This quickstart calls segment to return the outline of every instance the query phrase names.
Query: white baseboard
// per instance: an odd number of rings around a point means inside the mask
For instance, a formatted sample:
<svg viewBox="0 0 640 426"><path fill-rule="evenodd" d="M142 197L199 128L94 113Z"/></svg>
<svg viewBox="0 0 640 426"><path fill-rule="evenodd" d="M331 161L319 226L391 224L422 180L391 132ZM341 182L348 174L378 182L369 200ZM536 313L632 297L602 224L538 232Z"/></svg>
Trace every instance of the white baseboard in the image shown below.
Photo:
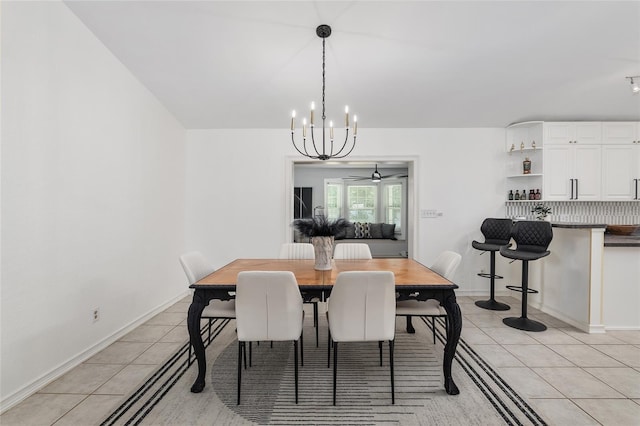
<svg viewBox="0 0 640 426"><path fill-rule="evenodd" d="M179 295L146 313L131 322L96 344L66 361L27 385L0 401L0 414L11 408L68 372L110 345L137 327L141 325L157 314L163 311L188 295L193 293L188 289Z"/></svg>
<svg viewBox="0 0 640 426"><path fill-rule="evenodd" d="M585 323L580 322L574 319L568 317L563 313L551 308L547 306L544 306L539 303L529 303L529 307L530 306L539 310L554 317L555 318L575 327L576 328L587 333L605 333L604 325L592 325Z"/></svg>
<svg viewBox="0 0 640 426"><path fill-rule="evenodd" d="M640 326L605 326L605 330L608 331L636 331L640 330Z"/></svg>

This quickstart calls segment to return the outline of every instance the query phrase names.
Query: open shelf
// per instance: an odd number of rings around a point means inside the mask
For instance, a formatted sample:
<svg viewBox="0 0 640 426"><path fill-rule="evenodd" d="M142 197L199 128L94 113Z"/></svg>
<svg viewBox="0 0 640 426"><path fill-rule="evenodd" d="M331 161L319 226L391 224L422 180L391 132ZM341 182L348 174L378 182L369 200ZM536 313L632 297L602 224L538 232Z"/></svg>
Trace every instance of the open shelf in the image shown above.
<svg viewBox="0 0 640 426"><path fill-rule="evenodd" d="M524 174L510 175L506 177L509 178L513 178L530 177L539 177L544 175L542 174L537 174L533 173L531 174Z"/></svg>
<svg viewBox="0 0 640 426"><path fill-rule="evenodd" d="M540 151L544 148L542 147L538 147L534 148L530 147L521 148L517 147L513 150L508 150L507 153L510 154L522 152L531 152Z"/></svg>

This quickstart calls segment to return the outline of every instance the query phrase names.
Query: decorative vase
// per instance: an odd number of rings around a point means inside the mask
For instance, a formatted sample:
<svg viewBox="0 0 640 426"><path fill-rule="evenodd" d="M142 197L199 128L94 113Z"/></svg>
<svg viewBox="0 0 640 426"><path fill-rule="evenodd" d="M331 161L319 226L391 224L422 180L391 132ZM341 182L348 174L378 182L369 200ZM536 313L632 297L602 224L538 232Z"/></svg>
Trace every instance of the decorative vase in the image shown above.
<svg viewBox="0 0 640 426"><path fill-rule="evenodd" d="M315 263L314 268L317 270L332 270L332 257L334 242L334 236L317 236L312 238L312 243L314 248L315 258Z"/></svg>

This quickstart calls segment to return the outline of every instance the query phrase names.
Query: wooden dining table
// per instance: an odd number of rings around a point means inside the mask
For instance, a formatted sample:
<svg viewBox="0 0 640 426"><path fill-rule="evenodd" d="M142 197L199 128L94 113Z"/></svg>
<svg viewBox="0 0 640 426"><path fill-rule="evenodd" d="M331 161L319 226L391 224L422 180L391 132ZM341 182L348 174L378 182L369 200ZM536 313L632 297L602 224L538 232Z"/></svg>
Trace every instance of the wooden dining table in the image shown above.
<svg viewBox="0 0 640 426"><path fill-rule="evenodd" d="M451 395L459 394L459 390L453 380L451 372L452 363L460 336L462 324L461 312L455 296L455 290L458 286L413 259L401 258L377 258L365 260L333 260L332 269L324 271L314 269L314 260L262 259L237 259L191 285L194 290L193 300L189 308L187 320L190 342L193 347L198 366L198 375L190 391L196 393L202 392L205 386L206 362L205 349L201 334L201 317L204 309L211 299L229 300L235 297L229 292L234 292L238 273L242 271L292 271L306 300L317 298L324 301L328 297L339 273L347 271L393 271L395 278L396 290L402 299L415 299L421 301L432 299L437 299L447 312L447 339L444 349L443 369L445 391ZM414 331L408 320L407 326L409 333Z"/></svg>

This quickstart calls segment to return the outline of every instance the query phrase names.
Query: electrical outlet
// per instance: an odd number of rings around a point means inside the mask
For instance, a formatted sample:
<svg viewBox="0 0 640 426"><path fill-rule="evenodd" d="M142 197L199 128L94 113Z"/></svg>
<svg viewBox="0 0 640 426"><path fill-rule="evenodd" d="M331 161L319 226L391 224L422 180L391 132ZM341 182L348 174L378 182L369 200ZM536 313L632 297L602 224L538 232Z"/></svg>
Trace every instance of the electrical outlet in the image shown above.
<svg viewBox="0 0 640 426"><path fill-rule="evenodd" d="M93 320L94 323L98 321L100 319L100 315L99 308L94 308L92 312L92 316Z"/></svg>

